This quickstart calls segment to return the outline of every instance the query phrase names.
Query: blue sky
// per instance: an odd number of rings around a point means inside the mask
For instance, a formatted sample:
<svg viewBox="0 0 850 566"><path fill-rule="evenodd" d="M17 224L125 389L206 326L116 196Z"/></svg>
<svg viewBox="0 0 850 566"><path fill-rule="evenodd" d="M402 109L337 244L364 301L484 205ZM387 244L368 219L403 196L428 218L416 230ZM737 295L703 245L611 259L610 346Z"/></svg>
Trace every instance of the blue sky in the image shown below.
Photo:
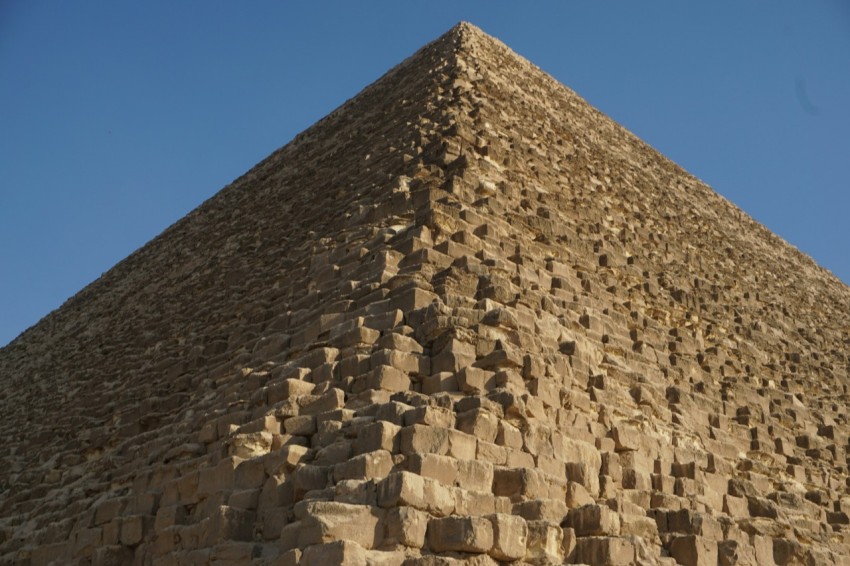
<svg viewBox="0 0 850 566"><path fill-rule="evenodd" d="M848 168L850 149L850 2L834 1L604 2L403 2L37 1L0 0L0 345L5 344L151 238L420 47L463 19L472 22L512 47L847 282L850 278Z"/></svg>

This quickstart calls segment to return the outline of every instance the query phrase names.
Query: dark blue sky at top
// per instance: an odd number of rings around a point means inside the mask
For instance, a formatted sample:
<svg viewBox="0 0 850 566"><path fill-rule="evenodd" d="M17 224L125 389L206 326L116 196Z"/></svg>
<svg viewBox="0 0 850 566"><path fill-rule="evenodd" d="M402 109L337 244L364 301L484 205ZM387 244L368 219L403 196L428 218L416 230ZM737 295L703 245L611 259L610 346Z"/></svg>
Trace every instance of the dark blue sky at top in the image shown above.
<svg viewBox="0 0 850 566"><path fill-rule="evenodd" d="M32 1L0 0L0 346L7 342L249 168L460 20L471 21L513 48L847 282L850 278L848 163L850 159L850 3L842 1L596 2L406 2Z"/></svg>

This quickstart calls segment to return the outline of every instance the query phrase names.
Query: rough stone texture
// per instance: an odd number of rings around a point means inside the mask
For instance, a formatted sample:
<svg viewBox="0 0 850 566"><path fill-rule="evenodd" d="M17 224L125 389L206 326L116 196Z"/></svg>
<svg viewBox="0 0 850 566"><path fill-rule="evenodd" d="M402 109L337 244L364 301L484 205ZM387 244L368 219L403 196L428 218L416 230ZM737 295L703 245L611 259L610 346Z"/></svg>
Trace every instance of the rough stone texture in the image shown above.
<svg viewBox="0 0 850 566"><path fill-rule="evenodd" d="M608 564L843 564L850 553L847 408L850 292L841 282L505 46L466 23L428 45L118 265L0 351L4 449L0 457L0 562L16 564L461 564L592 562Z"/></svg>

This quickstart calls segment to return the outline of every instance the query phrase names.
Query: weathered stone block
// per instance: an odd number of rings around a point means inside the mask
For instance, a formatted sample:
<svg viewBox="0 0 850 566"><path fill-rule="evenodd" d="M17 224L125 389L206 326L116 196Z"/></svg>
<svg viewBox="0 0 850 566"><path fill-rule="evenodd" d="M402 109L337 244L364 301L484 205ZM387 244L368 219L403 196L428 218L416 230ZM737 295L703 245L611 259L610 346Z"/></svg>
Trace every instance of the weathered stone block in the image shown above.
<svg viewBox="0 0 850 566"><path fill-rule="evenodd" d="M399 449L399 434L401 430L400 426L384 421L379 421L363 427L359 430L353 446L353 450L355 454L359 454L381 450L385 450L391 453L397 453Z"/></svg>
<svg viewBox="0 0 850 566"><path fill-rule="evenodd" d="M687 566L716 566L718 563L718 556L717 543L696 535L676 536L671 542L669 546L670 555L676 559L677 563Z"/></svg>
<svg viewBox="0 0 850 566"><path fill-rule="evenodd" d="M411 426L416 424L441 427L449 429L455 427L455 413L450 409L441 407L425 405L426 406L417 407L408 411L404 415L404 422L405 426Z"/></svg>
<svg viewBox="0 0 850 566"><path fill-rule="evenodd" d="M367 381L367 387L371 389L380 389L390 391L406 391L410 389L411 382L408 374L391 366L382 365L373 369Z"/></svg>
<svg viewBox="0 0 850 566"><path fill-rule="evenodd" d="M434 479L447 486L453 486L458 476L458 468L459 462L452 457L435 454L414 454L409 457L408 464L409 470L422 476Z"/></svg>
<svg viewBox="0 0 850 566"><path fill-rule="evenodd" d="M449 450L449 433L450 429L439 427L420 425L415 425L403 428L400 433L400 451L406 455L428 453L445 455Z"/></svg>
<svg viewBox="0 0 850 566"><path fill-rule="evenodd" d="M499 427L499 420L497 416L484 409L480 408L476 408L457 415L457 429L474 436L480 440L487 442L495 442Z"/></svg>
<svg viewBox="0 0 850 566"><path fill-rule="evenodd" d="M297 511L301 519L302 525L298 539L300 547L340 540L352 541L365 548L373 548L381 544L384 530L383 520L385 511L381 508L363 505L356 505L331 501L311 501L303 504Z"/></svg>
<svg viewBox="0 0 850 566"><path fill-rule="evenodd" d="M542 475L535 470L527 468L518 468L518 469L494 467L493 493L498 496L505 496L517 501L523 498L528 499L548 498L549 489Z"/></svg>
<svg viewBox="0 0 850 566"><path fill-rule="evenodd" d="M591 504L575 509L570 509L564 522L564 526L574 528L578 537L593 536L618 536L620 531L620 526L619 515L606 506L602 505Z"/></svg>
<svg viewBox="0 0 850 566"><path fill-rule="evenodd" d="M335 465L334 468L334 479L338 482L347 479L381 479L387 476L393 468L393 464L392 455L386 450L377 450L375 451L366 453L355 456L346 461Z"/></svg>
<svg viewBox="0 0 850 566"><path fill-rule="evenodd" d="M565 518L568 512L568 508L563 501L551 499L535 499L516 503L513 507L513 514L520 516L529 521L538 520L543 520L554 523L560 524Z"/></svg>
<svg viewBox="0 0 850 566"><path fill-rule="evenodd" d="M636 555L635 545L626 538L591 536L589 537L581 537L576 539L575 554L574 560L579 563L583 563L604 566L622 566L634 564Z"/></svg>
<svg viewBox="0 0 850 566"><path fill-rule="evenodd" d="M494 474L494 468L492 464L486 461L470 460L457 460L457 482L459 486L465 489L490 493L492 486Z"/></svg>
<svg viewBox="0 0 850 566"><path fill-rule="evenodd" d="M428 514L410 506L402 506L389 509L386 514L386 533L384 539L384 545L399 544L414 548L423 548L429 520Z"/></svg>
<svg viewBox="0 0 850 566"><path fill-rule="evenodd" d="M501 561L519 560L525 556L528 536L528 527L524 518L511 515L497 513L486 517L492 523L493 537L493 545L489 552L492 557Z"/></svg>
<svg viewBox="0 0 850 566"><path fill-rule="evenodd" d="M453 516L433 519L428 522L427 537L429 546L433 552L444 552L449 551L475 553L487 553L493 548L494 536L492 522L482 517L465 517Z"/></svg>
<svg viewBox="0 0 850 566"><path fill-rule="evenodd" d="M350 566L361 566L367 563L366 553L365 549L356 543L349 540L340 540L311 546L304 549L298 562L302 566L325 566L329 565Z"/></svg>
<svg viewBox="0 0 850 566"><path fill-rule="evenodd" d="M564 555L563 544L563 531L558 524L545 521L527 521L528 535L526 553L524 560L528 562L548 564L552 563L557 564L562 563Z"/></svg>

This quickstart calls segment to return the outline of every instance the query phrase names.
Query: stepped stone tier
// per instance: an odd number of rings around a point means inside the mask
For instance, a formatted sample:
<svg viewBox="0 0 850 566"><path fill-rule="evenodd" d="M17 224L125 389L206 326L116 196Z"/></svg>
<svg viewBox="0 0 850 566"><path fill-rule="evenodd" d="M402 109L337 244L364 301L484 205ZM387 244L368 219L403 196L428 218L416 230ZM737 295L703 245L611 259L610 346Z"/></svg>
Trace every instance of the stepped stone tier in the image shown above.
<svg viewBox="0 0 850 566"><path fill-rule="evenodd" d="M115 267L0 351L3 449L0 458L0 562L16 564L361 564L384 565L604 564L769 565L850 563L850 494L848 490L848 347L850 343L850 288L504 45L469 24L460 24L395 68Z"/></svg>

